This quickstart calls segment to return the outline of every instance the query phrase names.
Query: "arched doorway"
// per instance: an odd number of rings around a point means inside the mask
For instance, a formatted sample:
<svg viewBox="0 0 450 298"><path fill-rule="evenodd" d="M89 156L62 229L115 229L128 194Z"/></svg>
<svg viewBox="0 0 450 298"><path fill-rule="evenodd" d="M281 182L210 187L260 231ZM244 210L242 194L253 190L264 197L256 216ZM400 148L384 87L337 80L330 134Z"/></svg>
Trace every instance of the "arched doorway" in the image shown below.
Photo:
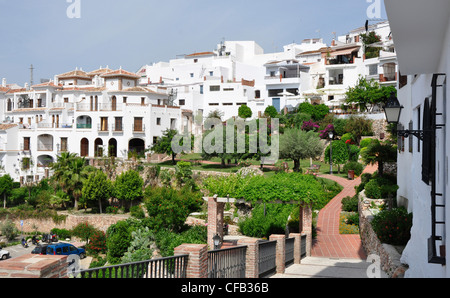
<svg viewBox="0 0 450 298"><path fill-rule="evenodd" d="M102 157L103 155L103 142L101 138L97 138L94 143L94 156L97 157Z"/></svg>
<svg viewBox="0 0 450 298"><path fill-rule="evenodd" d="M128 150L129 154L136 154L139 156L143 156L145 152L145 141L141 139L135 138L133 140L132 138L129 142Z"/></svg>
<svg viewBox="0 0 450 298"><path fill-rule="evenodd" d="M117 157L117 140L113 138L111 138L108 143L108 155L111 157Z"/></svg>
<svg viewBox="0 0 450 298"><path fill-rule="evenodd" d="M87 138L83 138L81 141L80 152L80 156L85 157L89 156L89 140Z"/></svg>

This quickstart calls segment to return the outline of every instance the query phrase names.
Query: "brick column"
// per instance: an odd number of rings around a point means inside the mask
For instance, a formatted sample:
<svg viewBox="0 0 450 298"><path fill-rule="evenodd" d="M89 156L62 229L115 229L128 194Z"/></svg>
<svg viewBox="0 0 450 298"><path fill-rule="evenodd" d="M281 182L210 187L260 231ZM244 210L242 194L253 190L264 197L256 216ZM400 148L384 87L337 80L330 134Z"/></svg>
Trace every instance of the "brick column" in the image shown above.
<svg viewBox="0 0 450 298"><path fill-rule="evenodd" d="M312 235L312 210L310 206L306 205L301 205L299 209L300 209L299 224L299 229L300 233L305 234L306 234L306 255L309 256L311 255Z"/></svg>
<svg viewBox="0 0 450 298"><path fill-rule="evenodd" d="M289 238L295 238L294 243L294 264L301 264L301 234L299 233L290 233L289 236Z"/></svg>
<svg viewBox="0 0 450 298"><path fill-rule="evenodd" d="M248 278L259 278L259 248L258 239L252 238L242 238L237 241L238 245L243 245L247 246L246 255L246 272L245 277Z"/></svg>
<svg viewBox="0 0 450 298"><path fill-rule="evenodd" d="M203 244L182 244L174 249L174 255L182 255L186 254L190 256L188 258L187 271L186 278L207 278L207 265L208 260L207 253L207 245Z"/></svg>
<svg viewBox="0 0 450 298"><path fill-rule="evenodd" d="M269 238L270 241L276 240L277 241L276 248L276 272L279 273L284 273L285 271L285 245L286 239L285 235L271 235Z"/></svg>
<svg viewBox="0 0 450 298"><path fill-rule="evenodd" d="M27 254L18 257L2 261L0 261L0 278L67 278L68 268L67 256L49 255L43 255Z"/></svg>
<svg viewBox="0 0 450 298"><path fill-rule="evenodd" d="M208 200L208 215L207 238L207 243L210 250L214 249L214 245L213 238L217 233L223 241L223 231L224 215L223 215L225 203L217 202L217 198L211 197Z"/></svg>

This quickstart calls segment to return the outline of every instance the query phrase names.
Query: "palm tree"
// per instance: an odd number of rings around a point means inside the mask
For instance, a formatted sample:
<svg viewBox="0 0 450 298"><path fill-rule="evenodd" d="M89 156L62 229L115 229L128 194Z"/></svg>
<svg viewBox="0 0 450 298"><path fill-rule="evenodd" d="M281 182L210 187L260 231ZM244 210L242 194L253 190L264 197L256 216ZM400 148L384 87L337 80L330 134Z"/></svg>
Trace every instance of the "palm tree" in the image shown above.
<svg viewBox="0 0 450 298"><path fill-rule="evenodd" d="M74 209L78 211L78 201L82 194L82 189L84 180L86 179L91 171L92 167L86 166L85 157L80 157L75 153L63 152L58 157L56 162L52 164L51 168L53 171L53 175L52 179L59 185L64 192L70 195L74 198Z"/></svg>
<svg viewBox="0 0 450 298"><path fill-rule="evenodd" d="M84 181L88 178L89 174L92 172L92 168L90 166L86 166L85 159L84 157L77 157L70 162L69 167L69 171L66 172L66 180L68 188L74 198L74 209L78 211L78 203L79 199L82 195L82 190Z"/></svg>

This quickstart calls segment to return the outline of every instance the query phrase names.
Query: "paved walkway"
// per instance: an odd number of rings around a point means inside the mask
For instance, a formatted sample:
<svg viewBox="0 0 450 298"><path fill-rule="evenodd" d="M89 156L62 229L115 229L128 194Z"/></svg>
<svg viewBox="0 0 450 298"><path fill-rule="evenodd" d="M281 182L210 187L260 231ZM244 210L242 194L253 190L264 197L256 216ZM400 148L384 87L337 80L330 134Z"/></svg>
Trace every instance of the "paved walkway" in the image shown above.
<svg viewBox="0 0 450 298"><path fill-rule="evenodd" d="M327 204L318 214L317 229L317 236L312 245L311 254L312 257L343 258L350 258L366 260L367 257L364 251L359 234L339 234L339 220L341 209L341 201L343 197L355 195L355 186L360 184L360 177L353 180L348 179L331 175L321 175L321 177L327 178L335 181L344 187L342 191ZM370 165L364 169L364 173L372 173L377 169L377 165L371 166Z"/></svg>
<svg viewBox="0 0 450 298"><path fill-rule="evenodd" d="M301 260L301 264L293 264L285 268L285 273L281 274L276 274L270 277L273 278L369 278L373 277L388 278L387 274L383 270L376 271L370 267L371 263L365 261L360 259L336 259L320 257L307 257Z"/></svg>

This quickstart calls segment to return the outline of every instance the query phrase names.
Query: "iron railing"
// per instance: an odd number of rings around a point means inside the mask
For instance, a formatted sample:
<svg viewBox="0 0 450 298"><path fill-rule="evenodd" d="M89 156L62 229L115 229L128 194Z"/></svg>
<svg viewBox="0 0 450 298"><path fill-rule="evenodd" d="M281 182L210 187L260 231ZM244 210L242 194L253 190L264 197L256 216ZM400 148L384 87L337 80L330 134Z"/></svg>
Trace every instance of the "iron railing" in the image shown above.
<svg viewBox="0 0 450 298"><path fill-rule="evenodd" d="M276 270L276 247L277 241L275 240L273 241L260 241L259 244L259 259L258 263L259 267L259 277L265 276L266 275Z"/></svg>
<svg viewBox="0 0 450 298"><path fill-rule="evenodd" d="M208 251L208 278L245 278L246 262L246 254L247 246L237 246L237 247Z"/></svg>
<svg viewBox="0 0 450 298"><path fill-rule="evenodd" d="M188 255L179 255L177 256L169 257L136 262L116 265L82 270L76 274L75 278L186 278Z"/></svg>
<svg viewBox="0 0 450 298"><path fill-rule="evenodd" d="M301 258L307 257L306 256L306 247L307 235L301 235L301 243L300 247L301 246L300 250L301 250L300 254Z"/></svg>
<svg viewBox="0 0 450 298"><path fill-rule="evenodd" d="M286 238L285 243L285 266L294 262L294 246L295 238Z"/></svg>

